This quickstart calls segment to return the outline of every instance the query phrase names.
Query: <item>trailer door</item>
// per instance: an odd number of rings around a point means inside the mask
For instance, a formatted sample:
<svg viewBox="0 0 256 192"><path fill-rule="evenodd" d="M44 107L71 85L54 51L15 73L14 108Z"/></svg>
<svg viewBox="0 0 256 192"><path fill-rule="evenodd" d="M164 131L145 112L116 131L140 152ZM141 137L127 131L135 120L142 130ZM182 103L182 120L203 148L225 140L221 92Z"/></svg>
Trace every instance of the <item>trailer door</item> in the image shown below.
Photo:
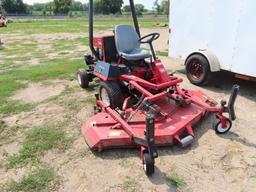
<svg viewBox="0 0 256 192"><path fill-rule="evenodd" d="M212 7L209 19L209 21L211 24L209 29L211 34L208 40L207 49L213 52L217 56L220 63L221 70L222 69L230 71L233 61L234 49L237 33L239 23L240 13L240 9L242 0L227 0L223 1L219 0L215 0L208 6ZM210 8L209 9L210 12Z"/></svg>
<svg viewBox="0 0 256 192"><path fill-rule="evenodd" d="M255 21L256 17L255 11L256 7L256 1L254 0L244 0L242 4L240 12L241 12L240 17L238 31L234 48L234 53L231 71L237 73L255 77L256 75L256 19Z"/></svg>
<svg viewBox="0 0 256 192"><path fill-rule="evenodd" d="M227 0L223 1L219 0L172 0L170 3L170 24L171 32L169 42L169 56L178 57L184 59L191 53L199 49L206 49L215 53L219 60L222 69L231 70L231 65L233 61L234 47L238 25L239 17L239 12L241 5L241 0Z"/></svg>
<svg viewBox="0 0 256 192"><path fill-rule="evenodd" d="M183 59L190 53L195 50L199 48L203 49L207 47L207 40L210 34L209 27L210 29L209 16L209 12L208 8L209 1L201 0L170 0L170 27L171 31L169 39L169 55L174 57L183 58Z"/></svg>

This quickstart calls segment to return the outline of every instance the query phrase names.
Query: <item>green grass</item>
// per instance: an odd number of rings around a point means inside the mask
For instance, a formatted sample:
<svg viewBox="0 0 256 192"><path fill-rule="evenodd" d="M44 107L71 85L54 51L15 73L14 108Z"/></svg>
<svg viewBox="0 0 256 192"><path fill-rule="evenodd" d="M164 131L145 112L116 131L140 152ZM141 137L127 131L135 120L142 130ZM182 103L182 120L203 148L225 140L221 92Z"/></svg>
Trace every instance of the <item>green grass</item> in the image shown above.
<svg viewBox="0 0 256 192"><path fill-rule="evenodd" d="M32 105L27 104L23 104L16 101L8 101L8 97L10 97L16 90L24 88L28 85L20 82L21 81L39 81L47 79L75 79L75 72L79 68L84 66L84 62L82 56L81 59L73 59L75 60L67 59L56 59L50 60L41 65L34 66L22 69L17 69L9 70L8 73L2 73L0 77L0 113L8 114L11 113L18 113L22 111L27 111L32 109Z"/></svg>
<svg viewBox="0 0 256 192"><path fill-rule="evenodd" d="M0 33L17 33L27 35L31 34L44 33L57 33L64 32L68 33L77 32L88 32L88 18L79 19L75 19L53 20L17 20L13 22L15 23L10 23L7 28L2 28ZM96 30L102 30L110 28L114 29L115 26L119 24L132 24L132 19L123 17L117 18L119 17L95 17L94 28ZM167 17L144 17L139 19L140 26L145 28L156 27L159 22L164 23L168 23Z"/></svg>
<svg viewBox="0 0 256 192"><path fill-rule="evenodd" d="M15 77L11 77L7 74L5 75L1 75L0 78L0 112L3 113L9 113L12 111L18 112L22 110L22 109L26 106L17 102L11 101L7 101L7 98L12 95L13 92L19 89L27 87L26 86L26 85L22 83L20 83L14 80Z"/></svg>
<svg viewBox="0 0 256 192"><path fill-rule="evenodd" d="M19 150L18 154L13 155L8 158L8 161L7 168L11 168L20 165L25 165L29 163L36 163L40 162L39 157L46 151L53 149L63 150L67 149L70 144L72 140L69 136L68 138L65 133L59 130L49 127L37 127L39 128L34 128L30 130L26 133L26 137L21 149Z"/></svg>
<svg viewBox="0 0 256 192"><path fill-rule="evenodd" d="M18 101L8 101L4 103L3 102L1 106L0 107L0 112L4 114L16 114L22 112L31 111L33 109L33 105L31 104L26 103L22 103Z"/></svg>
<svg viewBox="0 0 256 192"><path fill-rule="evenodd" d="M62 104L66 107L72 110L76 110L76 111L81 108L79 107L81 106L79 102L75 99L64 99L61 104Z"/></svg>
<svg viewBox="0 0 256 192"><path fill-rule="evenodd" d="M63 50L67 51L69 50L73 50L76 45L87 45L87 46L89 45L89 41L88 37L79 38L81 37L70 40L66 41L66 43L63 43L64 40L63 39L55 40L52 45L53 48L58 51Z"/></svg>
<svg viewBox="0 0 256 192"><path fill-rule="evenodd" d="M167 57L168 56L168 52L166 51L156 51L156 54L162 56Z"/></svg>
<svg viewBox="0 0 256 192"><path fill-rule="evenodd" d="M84 62L82 56L81 59L62 59L64 58L57 59L53 59L40 65L34 66L24 69L12 70L8 72L8 75L12 76L14 80L22 80L39 81L47 79L70 79L74 78L74 75L76 71L79 67L84 67Z"/></svg>
<svg viewBox="0 0 256 192"><path fill-rule="evenodd" d="M2 131L5 127L6 126L4 121L0 120L0 129L1 133Z"/></svg>
<svg viewBox="0 0 256 192"><path fill-rule="evenodd" d="M16 125L9 127L7 127L3 121L0 121L0 128L1 126L0 133L0 142L2 142L10 138L16 134L20 129L25 129L25 127L24 126Z"/></svg>
<svg viewBox="0 0 256 192"><path fill-rule="evenodd" d="M182 178L177 175L178 174L174 172L170 172L172 173L166 178L168 183L173 186L179 189L184 189L182 188L186 187L187 184L186 183Z"/></svg>
<svg viewBox="0 0 256 192"><path fill-rule="evenodd" d="M28 176L24 176L19 182L12 180L8 183L6 187L6 191L11 192L35 192L52 191L53 186L52 186L55 176L54 170L51 168L49 168L45 167L47 168L42 168L38 170L33 172L29 175Z"/></svg>
<svg viewBox="0 0 256 192"><path fill-rule="evenodd" d="M13 41L13 42L9 44L9 42L5 49L1 50L1 54L9 55L13 55L16 54L14 55L20 54L22 57L22 54L26 54L34 51L38 46L36 42L32 42L30 41L24 42L20 40L18 40Z"/></svg>

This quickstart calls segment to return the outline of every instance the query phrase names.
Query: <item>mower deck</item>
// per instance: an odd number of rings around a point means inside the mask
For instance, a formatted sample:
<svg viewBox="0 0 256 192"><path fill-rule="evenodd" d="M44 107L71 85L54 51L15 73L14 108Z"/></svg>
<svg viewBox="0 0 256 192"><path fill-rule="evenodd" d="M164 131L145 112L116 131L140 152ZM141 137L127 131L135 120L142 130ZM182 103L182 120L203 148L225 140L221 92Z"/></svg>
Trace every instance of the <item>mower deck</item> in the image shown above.
<svg viewBox="0 0 256 192"><path fill-rule="evenodd" d="M202 107L192 104L186 107L177 106L174 101L170 100L167 97L163 99L158 101L157 104L160 108L163 115L155 119L155 145L161 146L172 145L175 139L177 142L187 135L193 135L192 125L196 124L206 113L208 111ZM114 148L131 147L137 146L129 135L115 119L105 112L101 112L91 117L83 124L82 128L82 132L89 146L94 150L100 151L104 149L110 148ZM144 133L145 129L145 121L146 115L144 111L138 110L131 118L128 123L132 129L136 137L143 139L145 137ZM131 115L128 112L127 116Z"/></svg>

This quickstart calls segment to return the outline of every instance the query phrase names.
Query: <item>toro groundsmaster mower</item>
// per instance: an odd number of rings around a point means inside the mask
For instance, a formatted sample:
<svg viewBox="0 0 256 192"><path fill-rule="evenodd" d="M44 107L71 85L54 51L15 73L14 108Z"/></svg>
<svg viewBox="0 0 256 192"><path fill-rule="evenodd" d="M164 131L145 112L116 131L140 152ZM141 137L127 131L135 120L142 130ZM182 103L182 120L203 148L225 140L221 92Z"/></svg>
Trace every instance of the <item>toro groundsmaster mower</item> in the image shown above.
<svg viewBox="0 0 256 192"><path fill-rule="evenodd" d="M87 119L82 128L83 135L87 143L92 150L100 151L104 149L138 147L140 148L143 167L147 175L154 173L154 159L158 157L157 146L167 146L177 143L184 147L192 143L194 139L193 125L197 123L210 113L216 113L216 120L214 127L217 133L222 134L228 132L232 125L232 120L235 120L234 103L238 93L239 88L236 84L233 88L228 104L223 100L219 105L212 99L199 91L189 90L183 89L180 85L182 79L167 73L161 61L156 57L152 42L159 38L159 33L154 33L141 37L133 0L130 0L131 11L133 18L134 26L126 25L119 25L115 27L114 34L110 36L94 37L93 32L93 0L89 0L89 39L92 55L85 55L85 61L88 66L87 70L80 69L77 74L79 83L82 88L87 88L90 82L95 78L100 79L99 88L99 92L95 95L96 99L95 115ZM140 48L141 44L149 44L150 51L145 50ZM222 113L229 113L229 118L225 117Z"/></svg>

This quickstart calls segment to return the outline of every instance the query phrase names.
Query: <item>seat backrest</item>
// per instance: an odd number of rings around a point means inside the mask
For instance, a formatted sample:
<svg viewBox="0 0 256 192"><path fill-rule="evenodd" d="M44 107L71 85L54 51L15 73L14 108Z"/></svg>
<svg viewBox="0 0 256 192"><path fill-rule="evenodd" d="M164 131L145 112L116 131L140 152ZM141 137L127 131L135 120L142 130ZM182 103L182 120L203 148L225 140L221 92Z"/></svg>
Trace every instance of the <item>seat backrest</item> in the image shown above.
<svg viewBox="0 0 256 192"><path fill-rule="evenodd" d="M120 54L120 52L129 53L136 49L140 47L139 38L138 34L137 33L134 28L130 25L119 25L115 27L115 42L117 50Z"/></svg>

